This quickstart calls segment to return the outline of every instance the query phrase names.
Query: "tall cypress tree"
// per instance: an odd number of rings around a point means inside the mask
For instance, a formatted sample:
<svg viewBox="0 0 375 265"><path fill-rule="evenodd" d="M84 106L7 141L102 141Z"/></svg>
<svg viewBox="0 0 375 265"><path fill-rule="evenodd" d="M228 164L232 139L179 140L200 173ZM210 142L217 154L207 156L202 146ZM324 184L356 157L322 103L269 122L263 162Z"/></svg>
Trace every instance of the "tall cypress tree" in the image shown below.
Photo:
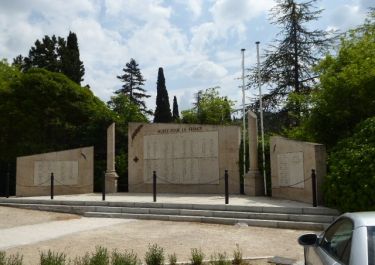
<svg viewBox="0 0 375 265"><path fill-rule="evenodd" d="M174 122L179 121L180 119L178 105L176 96L174 96L173 101L173 113L172 118Z"/></svg>
<svg viewBox="0 0 375 265"><path fill-rule="evenodd" d="M158 71L157 90L156 105L156 109L154 115L154 122L157 123L168 123L172 121L172 117L170 107L169 99L167 90L165 84L165 80L164 76L163 69L161 66Z"/></svg>
<svg viewBox="0 0 375 265"><path fill-rule="evenodd" d="M70 31L67 38L66 45L64 40L59 40L60 45L59 46L59 51L61 58L61 72L63 73L72 80L78 84L83 80L83 76L85 72L84 66L82 61L80 60L80 56L77 38L76 34Z"/></svg>
<svg viewBox="0 0 375 265"><path fill-rule="evenodd" d="M152 111L146 109L146 105L143 99L151 97L145 93L147 91L143 87L145 80L142 75L140 71L139 66L135 60L131 58L129 63L126 63L126 67L123 68L124 74L116 77L121 80L124 84L121 89L118 90L114 93L118 94L122 94L127 95L132 102L139 106L140 110L145 114L152 114Z"/></svg>

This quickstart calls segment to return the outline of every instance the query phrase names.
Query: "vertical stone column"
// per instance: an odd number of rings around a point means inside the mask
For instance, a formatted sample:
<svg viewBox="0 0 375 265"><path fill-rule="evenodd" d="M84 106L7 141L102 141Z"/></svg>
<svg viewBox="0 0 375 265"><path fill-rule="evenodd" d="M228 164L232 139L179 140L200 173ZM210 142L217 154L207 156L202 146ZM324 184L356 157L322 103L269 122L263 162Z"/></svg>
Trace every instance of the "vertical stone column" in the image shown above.
<svg viewBox="0 0 375 265"><path fill-rule="evenodd" d="M115 168L115 123L113 123L108 127L107 132L107 168L105 176L106 180L106 192L111 193L117 192L117 181L119 176L117 174Z"/></svg>
<svg viewBox="0 0 375 265"><path fill-rule="evenodd" d="M259 196L263 195L263 179L260 173L258 166L258 142L257 117L255 113L251 111L248 111L248 126L249 148L249 161L250 167L249 171L244 176L244 191L246 195L255 196Z"/></svg>

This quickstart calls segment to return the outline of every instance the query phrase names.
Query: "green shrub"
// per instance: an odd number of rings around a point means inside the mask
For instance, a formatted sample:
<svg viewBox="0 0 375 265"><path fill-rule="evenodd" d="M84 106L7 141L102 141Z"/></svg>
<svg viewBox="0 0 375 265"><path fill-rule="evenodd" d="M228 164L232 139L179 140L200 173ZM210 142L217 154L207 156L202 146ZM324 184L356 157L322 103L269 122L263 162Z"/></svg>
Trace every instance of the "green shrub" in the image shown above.
<svg viewBox="0 0 375 265"><path fill-rule="evenodd" d="M124 253L120 253L115 250L112 253L111 260L111 264L114 265L141 265L141 262L138 257L137 254L132 251L125 251Z"/></svg>
<svg viewBox="0 0 375 265"><path fill-rule="evenodd" d="M356 127L355 132L352 136L343 140L336 145L331 154L329 160L329 171L325 179L324 191L326 204L337 208L342 211L362 211L375 210L375 198L373 188L375 185L375 117L367 119Z"/></svg>
<svg viewBox="0 0 375 265"><path fill-rule="evenodd" d="M108 251L106 248L99 246L97 246L95 251L92 255L90 259L90 265L108 265L110 264L110 260Z"/></svg>
<svg viewBox="0 0 375 265"><path fill-rule="evenodd" d="M43 251L40 256L40 265L65 265L66 261L66 254L63 253L53 252L50 250L49 249L47 253L43 253Z"/></svg>
<svg viewBox="0 0 375 265"><path fill-rule="evenodd" d="M164 253L164 249L156 244L152 244L154 245L149 245L148 248L147 252L145 254L145 261L147 265L164 265L164 259L165 261Z"/></svg>
<svg viewBox="0 0 375 265"><path fill-rule="evenodd" d="M90 256L87 252L83 257L76 257L73 261L73 265L90 265Z"/></svg>
<svg viewBox="0 0 375 265"><path fill-rule="evenodd" d="M191 260L191 265L202 265L203 261L203 260L205 256L201 249L193 248L191 250L191 255L190 262Z"/></svg>
<svg viewBox="0 0 375 265"><path fill-rule="evenodd" d="M177 257L175 253L168 255L168 257L169 265L176 265L177 263Z"/></svg>
<svg viewBox="0 0 375 265"><path fill-rule="evenodd" d="M231 265L231 261L229 260L228 259L226 252L222 253L215 253L212 255L211 256L210 261L210 265Z"/></svg>
<svg viewBox="0 0 375 265"><path fill-rule="evenodd" d="M0 251L0 265L22 265L23 263L23 257L18 254L18 253L15 255L11 255L7 257L5 253L5 252Z"/></svg>
<svg viewBox="0 0 375 265"><path fill-rule="evenodd" d="M241 265L243 264L242 251L239 247L238 243L237 245L236 243L236 248L233 252L233 257L232 264L235 265Z"/></svg>

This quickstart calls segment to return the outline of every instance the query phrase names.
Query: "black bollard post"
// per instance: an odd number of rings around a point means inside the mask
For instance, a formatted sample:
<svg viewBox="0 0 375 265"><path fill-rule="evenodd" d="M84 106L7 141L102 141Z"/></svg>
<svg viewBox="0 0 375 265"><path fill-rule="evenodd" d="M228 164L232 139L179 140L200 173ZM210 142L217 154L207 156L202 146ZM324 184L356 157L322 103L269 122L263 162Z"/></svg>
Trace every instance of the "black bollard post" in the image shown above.
<svg viewBox="0 0 375 265"><path fill-rule="evenodd" d="M8 163L8 168L6 176L6 180L5 193L5 197L8 198L9 198L10 188L10 167Z"/></svg>
<svg viewBox="0 0 375 265"><path fill-rule="evenodd" d="M229 198L228 183L228 170L225 170L225 204L228 204L229 202Z"/></svg>
<svg viewBox="0 0 375 265"><path fill-rule="evenodd" d="M105 172L103 172L102 185L102 201L105 201L106 197L106 183Z"/></svg>
<svg viewBox="0 0 375 265"><path fill-rule="evenodd" d="M312 183L312 187L313 203L313 207L317 207L317 186L315 170L313 168L312 170L311 177Z"/></svg>
<svg viewBox="0 0 375 265"><path fill-rule="evenodd" d="M54 174L52 171L51 176L51 182L50 189L51 187L50 195L52 201L54 198Z"/></svg>
<svg viewBox="0 0 375 265"><path fill-rule="evenodd" d="M156 176L156 171L153 171L153 202L156 202L157 198L156 200L156 183L157 185L156 181L157 183Z"/></svg>

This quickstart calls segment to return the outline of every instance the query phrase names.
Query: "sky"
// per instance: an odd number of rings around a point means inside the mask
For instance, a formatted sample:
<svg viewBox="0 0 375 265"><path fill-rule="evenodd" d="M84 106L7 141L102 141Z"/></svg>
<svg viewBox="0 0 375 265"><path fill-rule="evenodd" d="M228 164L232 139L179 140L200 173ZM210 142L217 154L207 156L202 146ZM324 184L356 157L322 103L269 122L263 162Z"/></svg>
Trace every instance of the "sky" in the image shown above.
<svg viewBox="0 0 375 265"><path fill-rule="evenodd" d="M19 54L27 56L29 50L37 39L42 39L44 35L67 37L70 31L77 33L81 59L85 67L84 85L89 84L95 95L106 102L123 83L115 77L121 74L126 63L132 58L136 60L146 81L144 87L151 96L146 102L148 107L155 110L157 73L159 67L163 67L171 105L176 95L180 111L191 107L195 95L199 90L219 86L219 94L235 101L236 109L242 104L241 76L242 72L242 60L241 49L246 48L244 62L246 68L256 65L256 41L260 41L260 53L273 42L279 29L269 21L269 11L276 3L272 0L109 0L0 0L0 58L6 58L10 62ZM337 30L343 32L362 23L370 6L375 6L374 0L317 0L316 7L324 10L319 20L309 25L310 29ZM255 95L256 91L246 91L246 103Z"/></svg>

